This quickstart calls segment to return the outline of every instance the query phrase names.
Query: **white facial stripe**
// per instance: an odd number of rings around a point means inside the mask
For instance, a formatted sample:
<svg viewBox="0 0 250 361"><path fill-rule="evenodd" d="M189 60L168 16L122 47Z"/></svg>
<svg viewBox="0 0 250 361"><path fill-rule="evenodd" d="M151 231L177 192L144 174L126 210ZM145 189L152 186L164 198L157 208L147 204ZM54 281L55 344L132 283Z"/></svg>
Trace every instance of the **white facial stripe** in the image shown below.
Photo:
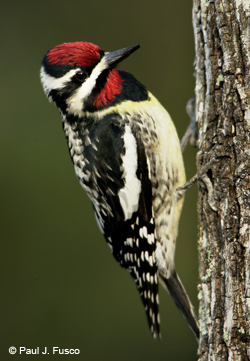
<svg viewBox="0 0 250 361"><path fill-rule="evenodd" d="M70 71L66 73L63 77L57 78L54 77L49 75L45 72L44 67L42 67L40 72L41 80L45 92L48 96L48 94L51 90L58 89L62 89L71 79L79 70L82 70L79 68L70 70Z"/></svg>
<svg viewBox="0 0 250 361"><path fill-rule="evenodd" d="M104 56L101 61L98 64L93 70L90 76L72 96L66 100L67 104L68 104L67 111L71 114L75 115L82 116L83 112L82 110L83 108L84 101L91 93L96 84L96 80L102 72L104 70L108 67Z"/></svg>
<svg viewBox="0 0 250 361"><path fill-rule="evenodd" d="M137 162L137 150L136 141L134 135L133 135L129 126L126 126L124 136L125 154L122 159L123 163L122 165L125 184L124 188L120 189L118 194L119 198L124 214L126 220L131 218L134 212L138 210L139 199L141 190L141 181L137 178L136 173L138 165Z"/></svg>

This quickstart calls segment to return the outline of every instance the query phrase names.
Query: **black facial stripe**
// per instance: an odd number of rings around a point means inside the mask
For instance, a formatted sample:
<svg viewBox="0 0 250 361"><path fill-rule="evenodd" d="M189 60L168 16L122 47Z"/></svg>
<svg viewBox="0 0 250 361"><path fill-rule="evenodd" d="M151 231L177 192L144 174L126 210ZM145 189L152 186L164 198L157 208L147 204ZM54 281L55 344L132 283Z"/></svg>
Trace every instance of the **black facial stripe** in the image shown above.
<svg viewBox="0 0 250 361"><path fill-rule="evenodd" d="M65 115L66 113L66 107L67 109L66 99L73 95L81 86L83 84L77 80L73 81L72 80L65 84L65 86L61 89L53 89L49 92L48 97L51 97L53 101L61 110ZM75 76L71 77L74 78L74 77Z"/></svg>
<svg viewBox="0 0 250 361"><path fill-rule="evenodd" d="M126 72L119 70L119 74L123 81L121 85L122 87L122 92L114 97L115 99L112 105L118 104L124 101L128 100L136 102L145 101L149 99L148 91L146 90L145 86L135 79L134 76ZM89 97L87 102L85 102L85 110L91 112L95 112L97 109L95 105L94 106L95 95L99 93L105 84L110 71L109 69L102 71L96 82L96 86L93 90ZM106 104L97 110L108 108L111 104Z"/></svg>
<svg viewBox="0 0 250 361"><path fill-rule="evenodd" d="M53 64L49 63L46 54L45 57L43 59L42 64L47 74L56 78L58 78L62 77L68 72L73 69L77 69L78 68L82 70L80 71L86 72L89 77L92 71L96 66L99 61L95 63L88 67L82 67L76 64L77 65L63 65Z"/></svg>
<svg viewBox="0 0 250 361"><path fill-rule="evenodd" d="M55 78L59 78L62 77L68 72L74 68L72 66L64 65L58 66L60 65L54 65L47 63L43 64L43 65L47 74Z"/></svg>
<svg viewBox="0 0 250 361"><path fill-rule="evenodd" d="M87 74L87 78L81 82L77 77L75 73L65 84L63 88L59 89L53 89L49 92L48 96L52 98L52 99L56 104L63 112L65 115L66 109L66 105L65 100L74 94L81 86L87 79L91 74L93 70L96 66L96 63L89 67L82 67L74 65L75 66L69 65L61 65L51 64L47 62L47 59L45 55L42 64L44 67L46 73L51 76L57 78L63 77L66 73L73 69L79 69L79 72L83 72Z"/></svg>
<svg viewBox="0 0 250 361"><path fill-rule="evenodd" d="M110 72L110 69L107 69L103 71L102 72L96 80L96 84L91 94L93 97L97 94L101 93L100 92L104 87L107 81L108 76Z"/></svg>
<svg viewBox="0 0 250 361"><path fill-rule="evenodd" d="M107 69L103 71L102 72L96 80L96 83L92 91L88 97L88 99L85 99L85 109L89 111L93 111L96 110L95 106L93 105L95 98L96 95L99 94L104 87L106 83L108 76L111 70L109 69Z"/></svg>

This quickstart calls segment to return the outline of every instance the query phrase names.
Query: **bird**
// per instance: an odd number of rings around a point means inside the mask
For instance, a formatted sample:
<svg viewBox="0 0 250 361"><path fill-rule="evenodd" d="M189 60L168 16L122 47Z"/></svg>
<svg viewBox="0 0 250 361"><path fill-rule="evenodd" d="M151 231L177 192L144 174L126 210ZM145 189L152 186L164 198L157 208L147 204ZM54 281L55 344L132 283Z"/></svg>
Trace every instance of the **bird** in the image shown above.
<svg viewBox="0 0 250 361"><path fill-rule="evenodd" d="M169 114L156 98L132 74L118 69L118 64L140 48L139 44L110 52L104 51L98 46L89 42L80 41L60 44L48 50L43 58L40 73L42 86L49 101L54 103L59 109L70 155L76 175L91 201L97 222L116 261L129 272L137 288L144 306L150 330L154 338L161 338L159 308L159 281L173 298L196 338L200 337L196 313L175 269L174 258L178 226L184 198L180 190L186 179L183 159L177 132Z"/></svg>

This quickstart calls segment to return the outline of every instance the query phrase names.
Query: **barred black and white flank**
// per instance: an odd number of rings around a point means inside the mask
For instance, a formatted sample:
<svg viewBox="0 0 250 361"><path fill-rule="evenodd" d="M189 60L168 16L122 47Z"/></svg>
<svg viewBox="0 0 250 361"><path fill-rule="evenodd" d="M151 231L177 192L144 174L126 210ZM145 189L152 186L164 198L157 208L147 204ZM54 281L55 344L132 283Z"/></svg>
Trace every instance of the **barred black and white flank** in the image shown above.
<svg viewBox="0 0 250 361"><path fill-rule="evenodd" d="M98 46L85 42L64 43L49 50L42 61L41 78L44 90L49 100L53 101L60 110L71 158L77 175L81 184L91 199L98 224L115 258L121 266L128 270L134 280L145 308L150 328L154 337L160 336L158 283L159 279L171 295L197 338L199 333L195 313L187 295L175 271L174 262L175 245L183 200L178 197L177 188L185 184L185 173L179 140L170 116L152 94L130 74L117 69L116 65L140 47L137 45L109 53L102 51Z"/></svg>

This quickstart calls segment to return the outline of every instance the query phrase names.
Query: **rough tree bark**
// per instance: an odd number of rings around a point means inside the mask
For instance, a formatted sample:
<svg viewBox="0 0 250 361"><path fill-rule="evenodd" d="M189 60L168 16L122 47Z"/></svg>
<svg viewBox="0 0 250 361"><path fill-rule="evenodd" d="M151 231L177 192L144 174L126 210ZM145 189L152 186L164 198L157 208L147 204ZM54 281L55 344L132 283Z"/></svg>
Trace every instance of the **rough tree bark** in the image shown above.
<svg viewBox="0 0 250 361"><path fill-rule="evenodd" d="M250 166L250 26L250 0L193 0L193 21L196 51L196 115L199 131L199 149L197 159L198 170L212 159L219 159L212 166L205 183L200 180L198 201L199 215L199 244L200 264L198 289L200 304L199 311L201 335L198 354L200 360L250 360ZM209 184L213 186L214 202L209 201L208 192Z"/></svg>

